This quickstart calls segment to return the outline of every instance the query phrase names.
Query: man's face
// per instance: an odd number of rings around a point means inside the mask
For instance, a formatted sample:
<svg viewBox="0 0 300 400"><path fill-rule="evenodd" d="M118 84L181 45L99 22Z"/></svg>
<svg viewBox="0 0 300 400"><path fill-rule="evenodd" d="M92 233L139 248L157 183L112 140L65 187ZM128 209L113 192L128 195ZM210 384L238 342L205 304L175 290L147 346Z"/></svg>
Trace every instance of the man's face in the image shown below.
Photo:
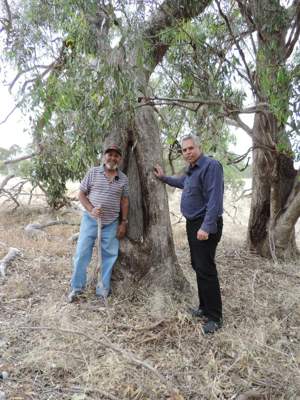
<svg viewBox="0 0 300 400"><path fill-rule="evenodd" d="M105 153L104 158L105 165L108 170L115 171L119 166L121 162L121 158L122 158L117 151L113 150L110 150Z"/></svg>
<svg viewBox="0 0 300 400"><path fill-rule="evenodd" d="M200 148L196 145L192 139L187 139L182 142L182 151L184 160L193 165L194 165L200 156L201 154Z"/></svg>

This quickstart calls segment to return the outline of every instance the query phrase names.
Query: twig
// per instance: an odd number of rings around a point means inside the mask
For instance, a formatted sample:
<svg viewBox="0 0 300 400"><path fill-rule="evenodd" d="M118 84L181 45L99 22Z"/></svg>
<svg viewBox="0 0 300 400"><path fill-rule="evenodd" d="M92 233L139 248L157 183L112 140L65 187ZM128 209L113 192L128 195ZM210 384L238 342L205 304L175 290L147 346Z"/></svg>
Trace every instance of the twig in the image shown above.
<svg viewBox="0 0 300 400"><path fill-rule="evenodd" d="M9 118L16 110L21 104L22 104L23 100L21 101L15 105L12 109L0 123L0 125L4 124Z"/></svg>

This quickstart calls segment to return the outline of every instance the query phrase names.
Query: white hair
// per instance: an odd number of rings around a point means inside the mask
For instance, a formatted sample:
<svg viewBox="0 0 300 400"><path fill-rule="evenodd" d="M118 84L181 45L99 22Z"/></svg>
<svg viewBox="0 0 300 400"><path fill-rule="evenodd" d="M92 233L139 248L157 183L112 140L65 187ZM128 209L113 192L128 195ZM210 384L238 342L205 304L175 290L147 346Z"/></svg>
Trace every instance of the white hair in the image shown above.
<svg viewBox="0 0 300 400"><path fill-rule="evenodd" d="M181 142L181 147L183 143L183 142L187 140L192 140L195 145L199 147L200 147L200 141L198 136L191 134L189 134L182 137Z"/></svg>

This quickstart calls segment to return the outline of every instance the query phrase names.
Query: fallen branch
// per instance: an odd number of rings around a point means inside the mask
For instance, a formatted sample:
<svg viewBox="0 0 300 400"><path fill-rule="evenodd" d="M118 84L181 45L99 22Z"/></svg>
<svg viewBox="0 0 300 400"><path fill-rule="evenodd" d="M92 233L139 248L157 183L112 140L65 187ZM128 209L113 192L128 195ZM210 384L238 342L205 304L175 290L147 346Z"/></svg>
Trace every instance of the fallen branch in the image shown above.
<svg viewBox="0 0 300 400"><path fill-rule="evenodd" d="M26 194L22 192L22 190L25 185L25 184L29 182L30 181L26 179L20 180L16 183L11 186L7 189L5 188L8 183L11 179L15 177L16 176L12 174L5 177L0 186L0 197L4 197L8 198L4 202L11 200L15 203L15 207L14 210L20 206L20 204L18 200L19 196Z"/></svg>
<svg viewBox="0 0 300 400"><path fill-rule="evenodd" d="M0 273L2 277L5 277L6 268L17 256L21 255L21 251L15 248L9 248L8 254L1 260L0 261Z"/></svg>
<svg viewBox="0 0 300 400"><path fill-rule="evenodd" d="M61 225L67 225L76 226L80 225L78 223L74 223L63 220L59 221L50 221L46 223L43 224L37 223L28 224L24 229L27 234L32 237L40 236L45 234L44 229L50 226Z"/></svg>

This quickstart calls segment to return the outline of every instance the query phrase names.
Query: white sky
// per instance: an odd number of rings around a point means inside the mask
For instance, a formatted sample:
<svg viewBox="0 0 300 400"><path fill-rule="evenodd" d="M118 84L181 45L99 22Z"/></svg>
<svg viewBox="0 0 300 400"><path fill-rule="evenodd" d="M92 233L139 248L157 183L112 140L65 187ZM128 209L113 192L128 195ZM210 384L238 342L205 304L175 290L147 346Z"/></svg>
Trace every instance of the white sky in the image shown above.
<svg viewBox="0 0 300 400"><path fill-rule="evenodd" d="M26 123L20 111L15 110L13 114L10 116L6 122L0 125L0 147L4 148L9 149L11 145L16 144L20 146L20 147L24 147L32 141L28 133L24 132L24 129L26 129ZM14 108L15 104L13 96L11 95L6 87L0 84L0 122L2 122L12 110Z"/></svg>

